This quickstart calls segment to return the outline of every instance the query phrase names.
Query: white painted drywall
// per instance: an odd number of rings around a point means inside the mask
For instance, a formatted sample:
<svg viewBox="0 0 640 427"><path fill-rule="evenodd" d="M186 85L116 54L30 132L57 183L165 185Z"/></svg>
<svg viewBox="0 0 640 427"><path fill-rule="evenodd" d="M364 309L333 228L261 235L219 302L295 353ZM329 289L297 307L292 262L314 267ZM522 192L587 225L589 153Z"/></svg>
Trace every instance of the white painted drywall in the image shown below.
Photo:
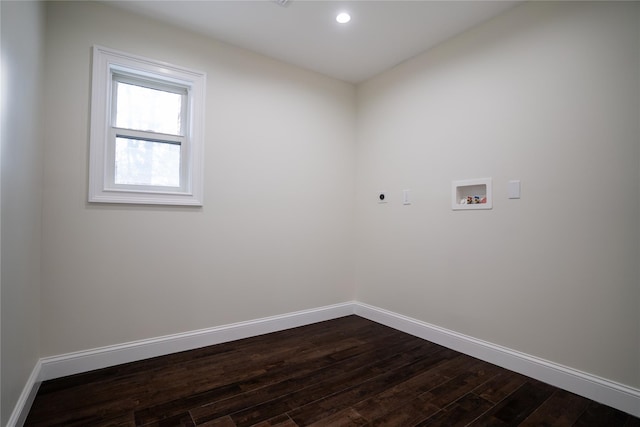
<svg viewBox="0 0 640 427"><path fill-rule="evenodd" d="M358 86L357 269L357 300L635 387L640 386L639 273L640 212L639 195L640 177L640 75L639 8L638 2L530 2ZM451 211L451 180L493 177L494 209L485 211ZM522 180L522 199L507 199L507 181ZM412 205L403 207L401 197L403 188L412 189ZM379 190L387 191L388 204L378 204L376 197Z"/></svg>
<svg viewBox="0 0 640 427"><path fill-rule="evenodd" d="M2 76L0 113L1 119L1 236L0 298L1 302L1 380L0 425L6 425L25 385L40 356L40 267L42 172L42 139L39 130L41 83L43 59L44 7L38 2L3 2L1 4L1 56Z"/></svg>
<svg viewBox="0 0 640 427"><path fill-rule="evenodd" d="M353 233L355 182L355 90L353 86L101 4L90 2L50 2L47 6L47 57L43 221L42 357L231 323L348 301L353 299ZM203 208L90 205L87 201L87 175L91 46L95 44L207 72L205 167L205 204Z"/></svg>

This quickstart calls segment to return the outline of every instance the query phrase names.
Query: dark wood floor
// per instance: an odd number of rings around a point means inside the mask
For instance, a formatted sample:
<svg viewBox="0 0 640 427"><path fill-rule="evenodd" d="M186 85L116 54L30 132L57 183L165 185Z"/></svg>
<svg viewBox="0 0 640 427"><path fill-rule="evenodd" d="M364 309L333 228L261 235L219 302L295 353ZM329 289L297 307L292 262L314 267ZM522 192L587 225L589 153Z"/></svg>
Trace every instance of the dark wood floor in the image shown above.
<svg viewBox="0 0 640 427"><path fill-rule="evenodd" d="M44 382L41 386L26 422L26 426L205 426L209 427L260 426L420 426L640 426L640 420L622 412L490 364L355 316L338 319L275 333Z"/></svg>

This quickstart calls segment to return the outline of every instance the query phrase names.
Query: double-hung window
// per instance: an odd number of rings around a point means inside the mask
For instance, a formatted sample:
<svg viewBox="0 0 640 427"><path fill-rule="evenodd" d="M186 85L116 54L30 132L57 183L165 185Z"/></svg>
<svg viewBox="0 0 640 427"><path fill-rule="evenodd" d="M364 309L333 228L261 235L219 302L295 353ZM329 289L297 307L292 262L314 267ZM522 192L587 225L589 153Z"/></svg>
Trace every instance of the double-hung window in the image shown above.
<svg viewBox="0 0 640 427"><path fill-rule="evenodd" d="M202 205L204 102L205 74L199 72L95 46L93 56L92 102L91 125L89 202L157 204Z"/></svg>

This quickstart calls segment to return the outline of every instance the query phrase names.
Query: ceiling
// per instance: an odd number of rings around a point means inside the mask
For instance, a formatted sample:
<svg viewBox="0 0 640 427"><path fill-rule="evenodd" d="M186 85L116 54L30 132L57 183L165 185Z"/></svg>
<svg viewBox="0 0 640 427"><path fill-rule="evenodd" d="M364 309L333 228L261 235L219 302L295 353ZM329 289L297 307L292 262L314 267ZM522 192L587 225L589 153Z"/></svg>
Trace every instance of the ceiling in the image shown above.
<svg viewBox="0 0 640 427"><path fill-rule="evenodd" d="M109 0L109 4L158 19L270 57L352 83L359 83L429 49L435 45L501 13L521 1L492 1L486 0L464 1L391 0L327 1L291 0L283 7L275 0L249 1L244 0L210 1L133 1ZM341 11L347 11L353 17L348 24L338 24L334 18Z"/></svg>

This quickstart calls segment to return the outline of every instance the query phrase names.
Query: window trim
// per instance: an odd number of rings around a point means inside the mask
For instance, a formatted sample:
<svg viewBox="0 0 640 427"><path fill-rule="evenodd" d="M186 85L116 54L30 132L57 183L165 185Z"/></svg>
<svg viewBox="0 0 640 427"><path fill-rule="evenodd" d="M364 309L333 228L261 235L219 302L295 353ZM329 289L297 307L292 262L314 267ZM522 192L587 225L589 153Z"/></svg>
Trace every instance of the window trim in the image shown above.
<svg viewBox="0 0 640 427"><path fill-rule="evenodd" d="M206 79L205 73L146 58L117 51L96 45L93 50L89 168L89 202L143 204L182 205L203 206L204 157L204 110ZM114 178L109 175L114 173L115 165L115 135L120 129L115 127L112 101L114 74L151 81L155 87L168 86L186 88L187 118L181 136L167 135L168 139L181 139L181 182L185 184L179 190L168 187L121 185L114 183ZM126 130L127 136L137 131Z"/></svg>

